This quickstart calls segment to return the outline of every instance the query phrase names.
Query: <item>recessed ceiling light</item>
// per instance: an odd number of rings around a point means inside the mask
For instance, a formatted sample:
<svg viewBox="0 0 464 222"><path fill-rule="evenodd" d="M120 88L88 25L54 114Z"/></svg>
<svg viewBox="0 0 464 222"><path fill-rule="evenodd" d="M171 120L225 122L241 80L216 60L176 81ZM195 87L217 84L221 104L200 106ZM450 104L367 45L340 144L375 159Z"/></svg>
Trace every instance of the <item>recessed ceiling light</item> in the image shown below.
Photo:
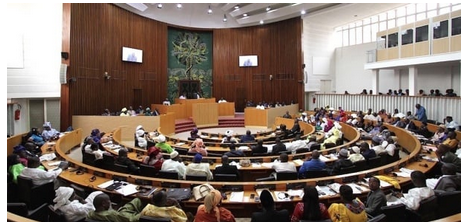
<svg viewBox="0 0 464 222"><path fill-rule="evenodd" d="M303 10L301 12L302 15L306 14L306 12L307 11Z"/></svg>
<svg viewBox="0 0 464 222"><path fill-rule="evenodd" d="M233 8L237 10L238 8L239 10L239 6L237 5Z"/></svg>
<svg viewBox="0 0 464 222"><path fill-rule="evenodd" d="M162 9L163 5L160 3L158 3L157 6L158 9Z"/></svg>
<svg viewBox="0 0 464 222"><path fill-rule="evenodd" d="M227 18L225 13L224 15L223 22L227 22Z"/></svg>
<svg viewBox="0 0 464 222"><path fill-rule="evenodd" d="M262 20L260 20L260 24L263 24L265 22Z"/></svg>
<svg viewBox="0 0 464 222"><path fill-rule="evenodd" d="M243 16L246 17L249 15L245 13L244 12Z"/></svg>
<svg viewBox="0 0 464 222"><path fill-rule="evenodd" d="M266 9L266 11L270 11L271 9L271 7L269 5Z"/></svg>
<svg viewBox="0 0 464 222"><path fill-rule="evenodd" d="M208 10L208 14L212 14L213 10L212 12L211 5L209 5Z"/></svg>
<svg viewBox="0 0 464 222"><path fill-rule="evenodd" d="M177 5L176 5L178 9L181 9L182 8L182 4L181 3L177 3Z"/></svg>

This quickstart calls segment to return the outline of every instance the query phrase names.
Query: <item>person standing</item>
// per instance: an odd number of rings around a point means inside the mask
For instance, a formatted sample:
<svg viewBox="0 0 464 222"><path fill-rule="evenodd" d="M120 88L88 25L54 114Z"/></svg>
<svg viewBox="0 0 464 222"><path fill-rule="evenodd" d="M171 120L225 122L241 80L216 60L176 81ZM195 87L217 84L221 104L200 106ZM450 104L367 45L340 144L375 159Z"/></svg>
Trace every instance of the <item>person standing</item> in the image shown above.
<svg viewBox="0 0 464 222"><path fill-rule="evenodd" d="M420 121L423 122L427 122L427 120L426 109L422 106L420 104L416 104L415 106L417 110L416 111L415 117Z"/></svg>

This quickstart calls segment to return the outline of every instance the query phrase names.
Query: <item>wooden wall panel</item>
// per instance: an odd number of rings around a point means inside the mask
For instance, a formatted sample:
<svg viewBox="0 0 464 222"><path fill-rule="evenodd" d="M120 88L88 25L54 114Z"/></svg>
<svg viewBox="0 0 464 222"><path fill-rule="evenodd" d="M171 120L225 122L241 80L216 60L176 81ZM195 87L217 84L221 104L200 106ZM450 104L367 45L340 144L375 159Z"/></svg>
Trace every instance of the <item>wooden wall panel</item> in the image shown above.
<svg viewBox="0 0 464 222"><path fill-rule="evenodd" d="M131 13L112 4L87 4L71 3L70 36L70 65L68 69L68 78L75 77L78 81L68 84L69 96L61 99L67 100L68 117L75 115L100 115L106 107L112 112L117 112L123 107L133 106L134 108L139 106L148 107L152 104L161 104L166 97L167 89L167 44L168 24L156 21ZM293 101L303 107L304 86L302 82L302 52L301 48L302 22L300 17L280 22L252 27L213 30L213 97L225 99L236 104L236 111L243 111L247 100L275 102L276 101L288 103ZM122 46L143 49L143 64L125 62L121 62ZM258 55L259 67L239 68L238 63L238 55ZM111 79L103 78L106 71ZM198 31L192 28L183 28L187 30ZM273 80L269 80L269 75L273 75Z"/></svg>

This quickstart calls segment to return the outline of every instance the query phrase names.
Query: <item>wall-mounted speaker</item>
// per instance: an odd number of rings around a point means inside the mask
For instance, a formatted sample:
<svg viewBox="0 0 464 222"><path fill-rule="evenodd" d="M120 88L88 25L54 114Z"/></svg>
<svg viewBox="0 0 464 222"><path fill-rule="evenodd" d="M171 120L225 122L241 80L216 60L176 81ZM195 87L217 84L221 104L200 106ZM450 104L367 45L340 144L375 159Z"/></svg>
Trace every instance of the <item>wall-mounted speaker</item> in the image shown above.
<svg viewBox="0 0 464 222"><path fill-rule="evenodd" d="M67 82L66 74L67 72L67 64L61 64L60 71L60 83L62 84L66 84Z"/></svg>
<svg viewBox="0 0 464 222"><path fill-rule="evenodd" d="M62 59L67 60L69 56L69 53L67 52L61 52L61 58L64 58Z"/></svg>

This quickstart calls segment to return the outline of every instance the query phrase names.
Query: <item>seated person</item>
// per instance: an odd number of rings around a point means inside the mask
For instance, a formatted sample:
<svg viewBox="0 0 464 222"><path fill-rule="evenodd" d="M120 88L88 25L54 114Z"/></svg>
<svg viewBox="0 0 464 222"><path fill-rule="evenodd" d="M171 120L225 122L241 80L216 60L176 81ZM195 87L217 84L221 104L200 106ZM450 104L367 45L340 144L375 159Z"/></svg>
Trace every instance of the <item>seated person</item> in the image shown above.
<svg viewBox="0 0 464 222"><path fill-rule="evenodd" d="M281 172L297 172L295 164L292 162L288 162L288 156L286 153L282 153L279 158L280 159L277 159L272 163L271 168L275 170L275 173L272 173L271 176L275 176L276 178L276 173Z"/></svg>
<svg viewBox="0 0 464 222"><path fill-rule="evenodd" d="M91 132L90 138L91 136L93 140L96 143L100 143L101 136L100 131L99 129L93 129Z"/></svg>
<svg viewBox="0 0 464 222"><path fill-rule="evenodd" d="M353 153L349 155L348 160L349 160L354 163L360 161L365 160L364 156L362 155L359 147L355 146L353 146L352 148L351 146L351 151L352 149Z"/></svg>
<svg viewBox="0 0 464 222"><path fill-rule="evenodd" d="M156 143L155 147L156 147L160 148L162 152L170 154L170 153L174 151L174 149L167 143L166 142L166 137L163 135L159 135L158 138L158 143Z"/></svg>
<svg viewBox="0 0 464 222"><path fill-rule="evenodd" d="M279 137L276 137L275 141L275 145L272 148L271 156L272 155L277 155L281 153L279 152L287 151L286 146L284 143L282 143Z"/></svg>
<svg viewBox="0 0 464 222"><path fill-rule="evenodd" d="M422 122L420 127L414 132L417 134L421 135L426 138L430 138L433 137L434 133L429 131L427 127L427 122Z"/></svg>
<svg viewBox="0 0 464 222"><path fill-rule="evenodd" d="M214 174L233 174L237 176L237 178L240 178L240 174L239 171L235 165L230 165L229 162L229 158L227 155L223 155L221 159L222 163L222 165L221 166L217 166L214 171Z"/></svg>
<svg viewBox="0 0 464 222"><path fill-rule="evenodd" d="M143 159L142 163L151 166L153 166L157 172L158 171L162 169L161 168L163 164L164 161L163 156L160 149L156 147L151 147L148 149L147 156Z"/></svg>
<svg viewBox="0 0 464 222"><path fill-rule="evenodd" d="M234 136L233 138L233 132L232 130L228 130L225 132L225 136L222 140L221 143L239 143L238 138L237 140Z"/></svg>
<svg viewBox="0 0 464 222"><path fill-rule="evenodd" d="M457 172L461 172L461 160L456 154L452 152L450 147L446 145L442 144L440 144L437 149L436 151L436 155L439 161L443 163L449 163L455 165L457 169Z"/></svg>
<svg viewBox="0 0 464 222"><path fill-rule="evenodd" d="M147 116L153 116L151 109L148 107L145 109L144 115Z"/></svg>
<svg viewBox="0 0 464 222"><path fill-rule="evenodd" d="M76 194L73 188L62 186L55 190L55 197L53 201L55 203L53 207L54 211L59 210L64 214L67 221L79 221L85 219L88 213L95 210L93 203L94 198L98 195L102 194L102 191L95 191L88 195L85 200L81 197Z"/></svg>
<svg viewBox="0 0 464 222"><path fill-rule="evenodd" d="M446 145L454 152L456 150L459 143L459 142L456 137L457 136L456 132L452 131L451 131L447 133L447 137L445 141L443 141L442 145Z"/></svg>
<svg viewBox="0 0 464 222"><path fill-rule="evenodd" d="M369 148L369 144L366 142L362 142L360 145L360 151L363 156L366 160L370 160L369 159L377 156L376 152L372 149Z"/></svg>
<svg viewBox="0 0 464 222"><path fill-rule="evenodd" d="M103 153L106 152L99 149L99 145L97 143L93 143L91 144L89 145L91 146L86 146L85 151L86 153L90 153L94 154L96 160L101 159L103 159Z"/></svg>
<svg viewBox="0 0 464 222"><path fill-rule="evenodd" d="M287 112L281 117L291 119L292 117L289 113L289 111L285 111Z"/></svg>
<svg viewBox="0 0 464 222"><path fill-rule="evenodd" d="M7 156L7 172L11 175L13 183L17 183L17 176L21 174L21 173L25 168L26 166L21 163L19 155L15 154L11 154Z"/></svg>
<svg viewBox="0 0 464 222"><path fill-rule="evenodd" d="M432 196L435 195L434 190L426 186L426 178L425 174L420 171L413 171L411 174L411 178L413 185L414 183L415 188L409 189L408 193L404 194L400 192L394 193L393 195L398 198L400 198L395 201L386 203L389 205L401 203L405 205L407 209L414 210L418 210L420 206L420 201Z"/></svg>
<svg viewBox="0 0 464 222"><path fill-rule="evenodd" d="M386 152L385 148L382 144L382 142L383 142L381 138L377 136L376 136L372 138L371 144L372 148L371 149L375 151L376 155L378 155L382 153Z"/></svg>
<svg viewBox="0 0 464 222"><path fill-rule="evenodd" d="M167 98L163 101L163 105L167 105L167 106L171 105L171 104L168 98Z"/></svg>
<svg viewBox="0 0 464 222"><path fill-rule="evenodd" d="M222 96L221 99L217 102L220 103L226 103L227 102Z"/></svg>
<svg viewBox="0 0 464 222"><path fill-rule="evenodd" d="M459 124L453 120L454 119L450 116L448 116L444 119L445 127L448 131L452 131L459 130Z"/></svg>
<svg viewBox="0 0 464 222"><path fill-rule="evenodd" d="M416 125L409 119L406 118L403 120L405 124L406 124L404 128L409 131L414 132L416 132L418 129Z"/></svg>
<svg viewBox="0 0 464 222"><path fill-rule="evenodd" d="M45 143L45 139L44 139L39 131L39 129L34 127L35 128L32 128L30 132L26 135L26 140L29 142L31 142L38 146L40 148Z"/></svg>
<svg viewBox="0 0 464 222"><path fill-rule="evenodd" d="M129 114L128 111L126 107L125 107L121 109L120 116L130 116L130 112Z"/></svg>
<svg viewBox="0 0 464 222"><path fill-rule="evenodd" d="M57 140L59 137L60 132L55 129L51 127L51 123L49 122L45 122L43 125L42 137L43 137L45 141Z"/></svg>
<svg viewBox="0 0 464 222"><path fill-rule="evenodd" d="M184 92L183 94L179 96L179 99L187 99L186 93Z"/></svg>
<svg viewBox="0 0 464 222"><path fill-rule="evenodd" d="M183 179L185 175L186 167L184 163L182 161L179 156L179 153L176 151L174 151L170 153L170 159L164 161L162 165L161 170L166 171L174 171L178 172L179 179Z"/></svg>
<svg viewBox="0 0 464 222"><path fill-rule="evenodd" d="M201 137L200 136L199 134L198 136L198 130L195 126L195 129L194 127L190 133L190 137L187 139L191 140L194 140Z"/></svg>
<svg viewBox="0 0 464 222"><path fill-rule="evenodd" d="M229 146L230 151L225 153L224 155L231 157L245 157L245 156L244 152L240 150L236 150L236 147L234 143L231 143Z"/></svg>
<svg viewBox="0 0 464 222"><path fill-rule="evenodd" d="M45 171L43 167L41 167L39 157L31 157L28 161L28 166L24 169L22 171L20 175L28 178L32 179L33 184L37 186L45 184L51 182L55 182L55 187L59 187L59 181L57 180L56 179L61 172L68 167L69 164L60 164L60 166L55 170Z"/></svg>
<svg viewBox="0 0 464 222"><path fill-rule="evenodd" d="M197 209L195 216L195 221L200 222L204 221L205 222L213 221L228 222L236 222L235 218L231 211L225 208L220 206L222 201L222 196L219 190L212 190L204 199L204 204L200 205Z"/></svg>
<svg viewBox="0 0 464 222"><path fill-rule="evenodd" d="M348 154L349 156L347 149L343 148L339 151L338 155L338 159L334 162L332 166L330 166L332 175L336 175L336 174L340 173L341 169L347 167L351 166L354 164L348 158Z"/></svg>
<svg viewBox="0 0 464 222"><path fill-rule="evenodd" d="M179 204L176 200L167 198L166 189L159 190L161 191L156 191L153 195L150 203L146 205L141 212L141 216L147 216L157 218L170 218L172 222L187 222L187 216L185 212L181 208Z"/></svg>
<svg viewBox="0 0 464 222"><path fill-rule="evenodd" d="M107 194L103 193L98 195L94 198L93 203L95 210L88 213L87 218L93 220L97 221L120 222L125 221L130 222L134 222L139 221L140 213L143 208L143 204L139 198L135 198L116 211L111 208L111 203L110 198Z"/></svg>
<svg viewBox="0 0 464 222"><path fill-rule="evenodd" d="M301 129L299 124L299 120L297 119L295 119L294 122L294 124L291 130L290 129L290 134L295 135L299 133L300 133Z"/></svg>
<svg viewBox="0 0 464 222"><path fill-rule="evenodd" d="M445 129L444 125L439 125L436 132L434 134L429 140L435 144L441 143L446 139L447 135L445 133Z"/></svg>
<svg viewBox="0 0 464 222"><path fill-rule="evenodd" d="M114 163L120 164L126 166L127 166L129 173L134 174L139 174L139 167L136 166L128 157L128 152L125 148L121 148L118 152L118 156L115 160Z"/></svg>
<svg viewBox="0 0 464 222"><path fill-rule="evenodd" d="M368 218L366 213L364 204L357 198L353 194L353 189L348 185L341 185L339 191L341 198L343 203L332 203L328 210L330 217L331 221L346 221L367 222Z"/></svg>
<svg viewBox="0 0 464 222"><path fill-rule="evenodd" d="M263 140L261 139L259 139L256 146L252 147L252 154L267 154L268 150L268 148L263 146Z"/></svg>
<svg viewBox="0 0 464 222"><path fill-rule="evenodd" d="M332 127L330 131L326 133L326 138L322 144L321 145L321 149L325 149L325 145L329 143L337 144L337 142L341 137L342 139L341 130L341 126L340 126L337 121L334 127Z"/></svg>
<svg viewBox="0 0 464 222"><path fill-rule="evenodd" d="M384 193L380 188L380 180L376 177L372 176L374 177L369 178L369 189L372 191L368 193L368 194L365 206L366 206L365 210L367 214L373 217L374 217L382 213L382 211L381 207L386 206L387 199Z"/></svg>
<svg viewBox="0 0 464 222"><path fill-rule="evenodd" d="M145 137L146 133L142 125L138 125L136 128L136 132L135 133L138 147L140 147L146 149L147 147L147 139Z"/></svg>
<svg viewBox="0 0 464 222"><path fill-rule="evenodd" d="M201 162L202 158L202 155L198 153L194 156L193 163L188 164L185 171L185 173L184 178L185 180L187 175L202 176L206 176L208 181L213 179L213 175L211 171L208 163L203 163Z"/></svg>
<svg viewBox="0 0 464 222"><path fill-rule="evenodd" d="M397 149L395 141L393 138L394 137L390 137L385 140L387 141L383 141L382 146L386 147L385 148L385 153L391 156L394 156L395 154L396 149Z"/></svg>
<svg viewBox="0 0 464 222"><path fill-rule="evenodd" d="M251 218L251 222L266 222L271 221L288 222L289 220L289 213L287 209L283 209L278 211L275 208L274 198L273 197L269 190L263 190L260 195L260 200L262 208L263 206L263 211L261 212L253 212Z"/></svg>
<svg viewBox="0 0 464 222"><path fill-rule="evenodd" d="M327 167L326 166L325 162L324 162L319 159L320 155L320 154L317 150L313 150L311 154L311 159L308 160L303 163L299 170L300 177L304 175L306 171L312 171L323 170Z"/></svg>
<svg viewBox="0 0 464 222"><path fill-rule="evenodd" d="M197 138L192 144L191 147L188 152L191 153L199 153L203 156L207 156L208 153L205 147L203 140L201 138Z"/></svg>
<svg viewBox="0 0 464 222"><path fill-rule="evenodd" d="M244 143L255 142L255 138L252 134L251 136L251 131L249 130L247 130L245 135L242 136L240 140L240 143Z"/></svg>
<svg viewBox="0 0 464 222"><path fill-rule="evenodd" d="M330 218L328 213L327 208L324 204L319 201L319 195L317 189L313 186L305 186L304 191L304 195L302 199L302 202L298 202L295 207L293 213L291 217L291 222L298 222L301 220L305 220L318 221Z"/></svg>
<svg viewBox="0 0 464 222"><path fill-rule="evenodd" d="M309 137L308 135L307 144L305 147L309 148L311 152L312 151L315 149L313 146L314 145L320 144L316 141L317 139L318 138L314 135L310 135Z"/></svg>
<svg viewBox="0 0 464 222"><path fill-rule="evenodd" d="M455 165L448 163L442 163L441 171L443 175L438 178L439 179L434 178L428 179L426 181L427 187L431 188L435 190L435 192L440 191L460 191L461 182L460 173L458 176L457 171L457 169Z"/></svg>
<svg viewBox="0 0 464 222"><path fill-rule="evenodd" d="M32 157L37 155L30 154L32 155L28 155L28 153L26 149L23 145L18 145L13 148L13 154L17 155L18 159L19 157L19 162L25 167L27 167L28 159L28 157ZM33 145L34 147L36 146L34 145Z"/></svg>

